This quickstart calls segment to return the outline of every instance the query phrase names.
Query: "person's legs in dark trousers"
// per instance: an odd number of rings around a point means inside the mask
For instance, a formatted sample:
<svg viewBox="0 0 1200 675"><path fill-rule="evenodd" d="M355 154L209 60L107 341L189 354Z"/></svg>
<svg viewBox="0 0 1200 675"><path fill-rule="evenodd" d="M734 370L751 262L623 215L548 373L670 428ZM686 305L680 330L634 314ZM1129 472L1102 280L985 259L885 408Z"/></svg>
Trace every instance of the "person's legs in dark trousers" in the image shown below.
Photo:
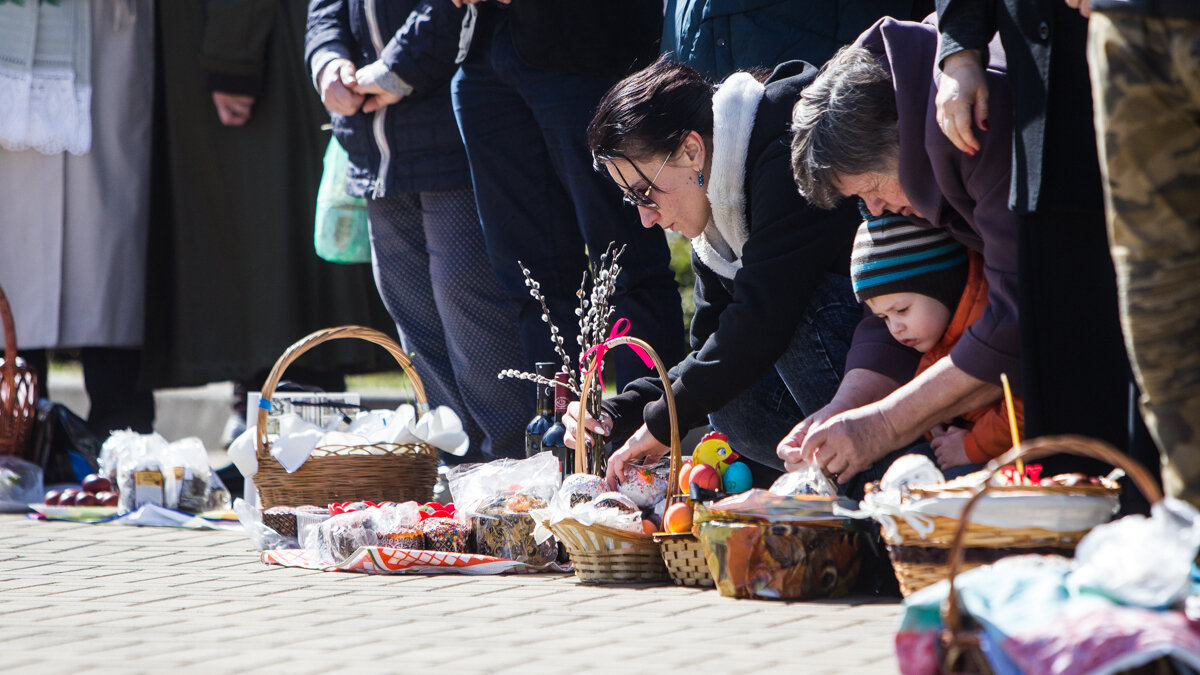
<svg viewBox="0 0 1200 675"><path fill-rule="evenodd" d="M411 193L392 193L382 198L368 200L369 227L372 246L372 264L377 287L385 307L396 324L401 346L409 354L423 385L430 407L445 405L460 413L464 410L462 398L457 388L447 352L444 329L435 303L429 272L429 263L420 195ZM466 457L473 461L485 461L482 452L483 432L470 416L463 416L463 425L472 445Z"/></svg>
<svg viewBox="0 0 1200 675"><path fill-rule="evenodd" d="M754 463L778 472L783 472L783 463L776 453L777 444L795 425L828 403L834 395L840 383L851 338L862 315L862 308L855 298L848 277L830 274L825 278L815 291L788 348L768 373L757 383L709 416L714 429L726 433L734 450Z"/></svg>
<svg viewBox="0 0 1200 675"><path fill-rule="evenodd" d="M613 302L619 316L631 320L630 334L647 339L667 364L677 363L684 354L682 312L677 287L668 265L669 254L662 231L642 229L633 209L622 204L618 189L593 169L584 134L597 101L616 80L554 74L525 66L516 54L505 24L486 38L456 77L452 87L456 115L468 154L489 258L503 288L520 306L521 340L529 370L535 361L560 361L553 351L540 306L530 297L517 261L522 261L540 285L550 307L552 318L564 335L569 356L576 357L578 290L585 267L584 244L595 261L610 242L628 245L620 261L623 268ZM633 352L621 349L614 358L619 386L647 373Z"/></svg>
<svg viewBox="0 0 1200 675"><path fill-rule="evenodd" d="M383 302L395 321L404 351L410 352L431 406L447 405L460 415L472 446L467 456L456 461L483 461L500 456L520 457L523 451L523 421L532 408L531 399L520 381L497 379L501 368L519 366L520 351L514 330L515 310L500 290L487 266L470 190L452 192L412 194L391 194L368 202L375 277ZM444 319L451 320L448 333Z"/></svg>
<svg viewBox="0 0 1200 675"><path fill-rule="evenodd" d="M84 347L81 352L85 388L89 398L90 410L87 420L89 430L103 440L114 430L129 429L141 433L152 433L155 414L155 409L152 391L140 387L141 349L102 347Z"/></svg>
<svg viewBox="0 0 1200 675"><path fill-rule="evenodd" d="M1122 337L1118 313L1116 283L1103 212L1044 212L1023 217L1019 237L1021 358L1026 438L1063 434L1078 434L1106 441L1153 471L1158 464L1157 450L1141 418L1131 405L1132 373ZM1079 471L1095 475L1108 473L1112 468L1100 462L1063 454L1043 460L1043 476ZM1127 479L1123 483L1122 506L1123 512L1148 512L1148 503Z"/></svg>
<svg viewBox="0 0 1200 675"><path fill-rule="evenodd" d="M521 367L523 356L516 328L518 308L504 292L489 267L472 189L421 194L429 275L434 299L444 332L445 347L456 387L464 407L459 411L463 418L472 420L482 431L482 451L486 460L501 457L524 458L524 427L533 412L536 389L531 383L510 378L501 379L496 376L501 370Z"/></svg>

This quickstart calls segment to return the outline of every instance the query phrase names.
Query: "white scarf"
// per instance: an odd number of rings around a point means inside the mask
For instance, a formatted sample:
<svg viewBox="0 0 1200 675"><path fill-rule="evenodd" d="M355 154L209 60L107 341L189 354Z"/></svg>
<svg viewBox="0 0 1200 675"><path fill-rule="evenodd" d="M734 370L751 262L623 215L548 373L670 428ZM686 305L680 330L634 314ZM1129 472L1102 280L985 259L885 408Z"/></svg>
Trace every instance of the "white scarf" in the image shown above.
<svg viewBox="0 0 1200 675"><path fill-rule="evenodd" d="M21 5L11 2L0 4L0 146L12 151L32 149L48 155L66 151L80 156L90 150L92 131L91 123L90 38L90 0L64 0L57 5L37 0L27 0Z"/></svg>
<svg viewBox="0 0 1200 675"><path fill-rule="evenodd" d="M741 266L742 251L749 234L745 211L746 201L744 191L748 147L759 103L764 93L764 86L748 73L740 72L729 76L718 88L713 98L713 155L707 195L711 205L712 217L705 229L691 244L700 261L724 279L732 279Z"/></svg>

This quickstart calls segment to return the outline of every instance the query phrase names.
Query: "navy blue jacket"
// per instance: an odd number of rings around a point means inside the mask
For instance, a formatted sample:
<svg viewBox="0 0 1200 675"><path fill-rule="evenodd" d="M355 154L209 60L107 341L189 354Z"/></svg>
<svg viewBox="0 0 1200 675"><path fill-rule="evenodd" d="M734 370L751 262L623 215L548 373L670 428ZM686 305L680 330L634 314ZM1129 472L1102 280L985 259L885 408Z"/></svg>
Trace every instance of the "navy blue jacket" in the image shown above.
<svg viewBox="0 0 1200 675"><path fill-rule="evenodd" d="M350 167L347 189L352 196L381 196L387 192L413 192L457 189L471 186L468 166L451 107L449 82L469 44L475 12L456 7L448 0L310 0L305 42L305 58L311 67L314 57L325 51L335 51L352 60L359 69L379 59L414 91L397 103L370 114L358 113L348 117L332 114L335 135L349 155Z"/></svg>
<svg viewBox="0 0 1200 675"><path fill-rule="evenodd" d="M882 16L888 15L903 20L919 20L934 9L931 0L730 0L666 0L661 50L674 53L677 60L694 68L710 80L719 81L735 71L760 68L768 70L785 61L802 60L819 66L828 60L838 48L853 41Z"/></svg>

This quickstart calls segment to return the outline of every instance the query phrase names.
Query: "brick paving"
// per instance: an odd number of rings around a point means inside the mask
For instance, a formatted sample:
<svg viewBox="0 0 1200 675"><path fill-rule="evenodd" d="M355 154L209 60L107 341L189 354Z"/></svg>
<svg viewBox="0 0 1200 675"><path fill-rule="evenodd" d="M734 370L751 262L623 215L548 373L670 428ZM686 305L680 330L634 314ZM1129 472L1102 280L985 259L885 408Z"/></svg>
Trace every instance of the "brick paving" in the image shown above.
<svg viewBox="0 0 1200 675"><path fill-rule="evenodd" d="M562 574L467 577L454 575L394 576L318 572L262 565L247 538L239 533L33 521L17 515L0 515L0 669L7 673L259 672L321 673L368 669L386 673L665 673L682 669L690 673L896 673L892 637L899 610L897 601L871 598L789 603L727 599L713 591L671 586L634 587L588 586Z"/></svg>

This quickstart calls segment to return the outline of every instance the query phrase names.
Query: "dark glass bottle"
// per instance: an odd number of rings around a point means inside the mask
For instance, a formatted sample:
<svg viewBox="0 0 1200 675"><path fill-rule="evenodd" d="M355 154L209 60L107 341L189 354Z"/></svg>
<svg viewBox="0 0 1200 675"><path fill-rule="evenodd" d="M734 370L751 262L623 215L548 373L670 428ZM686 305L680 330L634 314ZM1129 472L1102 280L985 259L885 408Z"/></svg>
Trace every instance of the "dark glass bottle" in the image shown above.
<svg viewBox="0 0 1200 675"><path fill-rule="evenodd" d="M552 451L559 460L561 474L564 478L574 472L574 451L566 445L565 429L563 418L570 400L566 383L568 379L568 374L560 371L555 374L554 401L554 422L550 429L546 431L543 437L541 446L543 451Z"/></svg>
<svg viewBox="0 0 1200 675"><path fill-rule="evenodd" d="M525 457L532 457L542 451L542 443L544 435L554 424L553 409L554 386L538 383L537 412L526 428L525 435ZM552 362L539 362L535 364L536 374L549 380L553 378L556 364Z"/></svg>

